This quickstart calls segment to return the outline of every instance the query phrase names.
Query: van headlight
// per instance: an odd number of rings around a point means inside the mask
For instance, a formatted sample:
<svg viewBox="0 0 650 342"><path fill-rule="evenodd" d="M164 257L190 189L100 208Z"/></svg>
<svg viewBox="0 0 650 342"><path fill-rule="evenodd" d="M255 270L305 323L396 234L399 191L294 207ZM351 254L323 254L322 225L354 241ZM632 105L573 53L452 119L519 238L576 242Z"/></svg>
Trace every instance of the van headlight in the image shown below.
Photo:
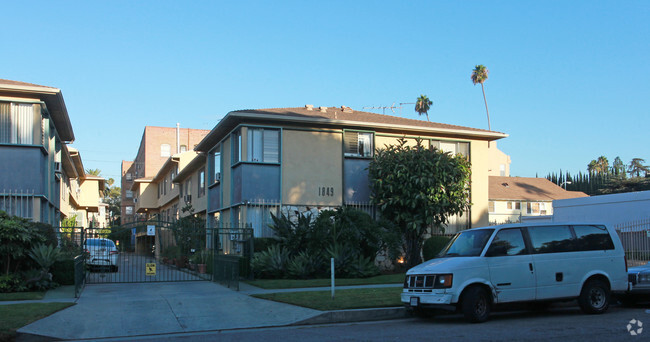
<svg viewBox="0 0 650 342"><path fill-rule="evenodd" d="M437 275L434 284L434 288L450 288L452 287L453 279L453 275L451 274L440 274L442 275Z"/></svg>

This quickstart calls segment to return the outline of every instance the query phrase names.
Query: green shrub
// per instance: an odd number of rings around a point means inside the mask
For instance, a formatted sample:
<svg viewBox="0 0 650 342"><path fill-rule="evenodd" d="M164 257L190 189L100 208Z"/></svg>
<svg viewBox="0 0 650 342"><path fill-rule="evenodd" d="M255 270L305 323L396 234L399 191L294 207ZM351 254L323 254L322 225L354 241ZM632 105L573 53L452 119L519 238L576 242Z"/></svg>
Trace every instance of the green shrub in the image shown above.
<svg viewBox="0 0 650 342"><path fill-rule="evenodd" d="M300 279L306 279L314 276L324 271L324 258L320 255L311 255L304 251L299 253L288 262L287 267L287 272L290 277Z"/></svg>
<svg viewBox="0 0 650 342"><path fill-rule="evenodd" d="M74 260L70 259L60 260L55 263L54 264L51 269L52 276L52 280L62 285L75 285L74 275L75 277Z"/></svg>
<svg viewBox="0 0 650 342"><path fill-rule="evenodd" d="M0 275L0 293L21 292L26 291L27 289L24 282L22 278L14 274L10 274L8 275Z"/></svg>
<svg viewBox="0 0 650 342"><path fill-rule="evenodd" d="M55 288L59 286L59 284L53 281L51 273L45 273L41 270L29 270L24 273L25 281L28 290L33 291L45 291L49 289Z"/></svg>
<svg viewBox="0 0 650 342"><path fill-rule="evenodd" d="M432 259L438 255L447 244L451 238L446 236L432 236L424 242L422 254L423 253L424 261Z"/></svg>
<svg viewBox="0 0 650 342"><path fill-rule="evenodd" d="M251 263L251 266L257 277L262 277L281 278L285 276L286 272L286 266L290 256L289 252L286 248L276 245L274 245L269 247L267 251L260 252L255 254Z"/></svg>
<svg viewBox="0 0 650 342"><path fill-rule="evenodd" d="M373 259L367 257L359 256L357 259L352 261L347 267L346 272L349 277L356 278L362 278L374 276L380 274L379 270L375 264Z"/></svg>
<svg viewBox="0 0 650 342"><path fill-rule="evenodd" d="M254 243L253 241L254 247L254 251L255 253L265 251L272 245L278 244L278 240L274 238L254 238Z"/></svg>

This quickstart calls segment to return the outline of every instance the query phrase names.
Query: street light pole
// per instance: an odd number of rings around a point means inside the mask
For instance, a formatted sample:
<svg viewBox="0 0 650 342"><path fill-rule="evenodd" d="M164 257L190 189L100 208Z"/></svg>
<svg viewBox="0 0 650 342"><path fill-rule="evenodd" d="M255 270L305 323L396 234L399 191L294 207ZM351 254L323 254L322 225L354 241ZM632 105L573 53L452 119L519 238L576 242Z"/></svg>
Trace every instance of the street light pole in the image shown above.
<svg viewBox="0 0 650 342"><path fill-rule="evenodd" d="M563 185L564 189L565 191L566 189L566 185L568 184L572 184L572 182L570 181L566 181L560 184L560 187L562 187Z"/></svg>

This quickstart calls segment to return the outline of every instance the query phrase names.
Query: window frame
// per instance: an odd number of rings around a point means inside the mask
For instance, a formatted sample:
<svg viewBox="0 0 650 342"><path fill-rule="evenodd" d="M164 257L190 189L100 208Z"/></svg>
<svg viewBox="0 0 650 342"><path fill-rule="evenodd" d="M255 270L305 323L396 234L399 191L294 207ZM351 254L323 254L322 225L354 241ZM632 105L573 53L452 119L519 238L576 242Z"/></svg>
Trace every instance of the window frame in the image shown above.
<svg viewBox="0 0 650 342"><path fill-rule="evenodd" d="M375 154L376 137L376 133L374 131L354 130L343 130L343 149L344 157L358 158L369 159L373 158ZM363 135L368 135L370 136L369 140L370 146L368 154L361 154L360 149L361 142L360 137ZM356 141L354 147L352 146L351 141L353 133L355 135Z"/></svg>

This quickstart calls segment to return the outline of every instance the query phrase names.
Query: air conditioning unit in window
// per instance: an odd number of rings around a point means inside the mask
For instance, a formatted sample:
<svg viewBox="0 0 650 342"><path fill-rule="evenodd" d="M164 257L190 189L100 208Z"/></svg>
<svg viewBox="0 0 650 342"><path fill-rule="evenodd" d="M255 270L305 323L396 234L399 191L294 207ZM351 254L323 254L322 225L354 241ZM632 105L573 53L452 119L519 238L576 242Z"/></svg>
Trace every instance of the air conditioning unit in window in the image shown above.
<svg viewBox="0 0 650 342"><path fill-rule="evenodd" d="M60 162L54 162L54 171L57 173L62 173L62 166Z"/></svg>
<svg viewBox="0 0 650 342"><path fill-rule="evenodd" d="M139 202L138 201L138 198L134 198L133 201L135 203Z"/></svg>
<svg viewBox="0 0 650 342"><path fill-rule="evenodd" d="M218 171L215 175L215 181L220 181L221 179L221 173L219 172Z"/></svg>

